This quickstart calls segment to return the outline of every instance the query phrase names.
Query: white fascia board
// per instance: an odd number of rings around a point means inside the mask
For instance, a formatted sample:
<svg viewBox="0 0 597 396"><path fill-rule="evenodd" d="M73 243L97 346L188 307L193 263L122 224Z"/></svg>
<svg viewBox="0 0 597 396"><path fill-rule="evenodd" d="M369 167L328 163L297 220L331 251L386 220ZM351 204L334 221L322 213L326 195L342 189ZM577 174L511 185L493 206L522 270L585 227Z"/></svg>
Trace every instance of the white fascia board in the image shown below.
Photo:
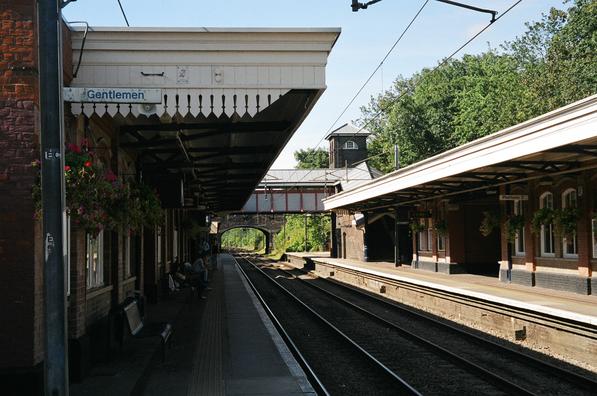
<svg viewBox="0 0 597 396"><path fill-rule="evenodd" d="M507 161L542 152L554 148L574 143L597 136L597 94L567 106L448 151L373 180L372 182L349 191L336 194L323 201L325 210L330 210L398 191L432 181Z"/></svg>

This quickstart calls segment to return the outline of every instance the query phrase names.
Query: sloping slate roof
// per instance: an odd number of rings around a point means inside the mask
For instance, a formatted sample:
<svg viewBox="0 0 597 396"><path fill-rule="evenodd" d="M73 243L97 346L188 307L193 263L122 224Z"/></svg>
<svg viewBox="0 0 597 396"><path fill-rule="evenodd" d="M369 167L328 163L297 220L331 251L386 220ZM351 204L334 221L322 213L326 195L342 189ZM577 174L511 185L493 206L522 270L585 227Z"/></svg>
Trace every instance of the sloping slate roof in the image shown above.
<svg viewBox="0 0 597 396"><path fill-rule="evenodd" d="M331 132L324 138L328 140L333 136L352 136L354 135L367 136L372 133L366 129L357 127L351 123L347 123L337 128Z"/></svg>
<svg viewBox="0 0 597 396"><path fill-rule="evenodd" d="M345 190L347 185L352 185L356 187L353 183L358 181L363 182L372 180L378 172L370 169L366 164L363 163L354 168L341 168L329 169L325 168L319 169L270 169L260 184L260 186L269 186L282 185L286 186L301 185L320 185L342 183L342 189Z"/></svg>

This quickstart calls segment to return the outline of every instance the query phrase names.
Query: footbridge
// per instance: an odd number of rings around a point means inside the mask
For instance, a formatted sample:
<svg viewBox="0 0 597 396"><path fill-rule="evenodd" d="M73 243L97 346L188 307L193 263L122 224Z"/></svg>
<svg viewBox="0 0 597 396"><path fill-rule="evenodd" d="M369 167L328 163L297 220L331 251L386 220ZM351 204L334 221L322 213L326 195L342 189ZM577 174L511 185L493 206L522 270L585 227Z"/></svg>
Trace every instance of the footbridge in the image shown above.
<svg viewBox="0 0 597 396"><path fill-rule="evenodd" d="M301 214L308 215L326 212L322 201L327 197L339 192L354 188L374 178L377 174L364 163L354 168L290 169L273 169L269 171L257 186L243 206L241 210L224 215L213 220L217 223L217 235L218 245L221 245L221 235L227 231L237 228L253 228L262 231L265 236L266 253L270 253L273 248L274 235L283 230L286 214Z"/></svg>

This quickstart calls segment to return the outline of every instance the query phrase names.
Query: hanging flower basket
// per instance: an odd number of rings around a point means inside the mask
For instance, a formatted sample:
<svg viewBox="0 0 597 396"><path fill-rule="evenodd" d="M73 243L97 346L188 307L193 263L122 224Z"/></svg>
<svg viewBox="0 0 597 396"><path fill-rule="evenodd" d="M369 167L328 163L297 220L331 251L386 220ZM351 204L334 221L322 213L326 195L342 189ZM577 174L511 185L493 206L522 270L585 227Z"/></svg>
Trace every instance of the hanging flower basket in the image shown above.
<svg viewBox="0 0 597 396"><path fill-rule="evenodd" d="M521 215L514 215L509 217L506 221L505 225L507 234L508 241L513 242L520 230L524 228L525 224L525 218Z"/></svg>
<svg viewBox="0 0 597 396"><path fill-rule="evenodd" d="M114 229L120 227L133 230L138 230L144 225L153 226L160 223L163 219L163 211L156 193L147 186L141 183L126 184L121 181L111 171L105 172L102 167L94 162L94 155L85 143L80 146L72 144L68 144L65 151L65 165L64 169L66 200L66 210L73 223L92 235L97 235L102 229ZM37 211L37 216L41 215L41 185L39 181L31 188ZM35 161L32 166L39 167L39 161Z"/></svg>
<svg viewBox="0 0 597 396"><path fill-rule="evenodd" d="M435 222L434 223L434 228L436 232L439 236L444 236L447 234L448 230L448 225L446 221L447 220L439 220Z"/></svg>
<svg viewBox="0 0 597 396"><path fill-rule="evenodd" d="M537 210L534 214L532 220L531 218L531 223L532 229L534 233L539 233L542 226L547 226L545 225L553 224L554 220L555 210L551 208L542 208Z"/></svg>
<svg viewBox="0 0 597 396"><path fill-rule="evenodd" d="M479 230L482 236L487 237L496 229L499 228L499 219L493 212L485 211L483 213L483 218L480 225Z"/></svg>
<svg viewBox="0 0 597 396"><path fill-rule="evenodd" d="M426 228L425 224L423 224L417 221L417 219L412 219L409 225L409 227L410 229L413 234L424 231Z"/></svg>
<svg viewBox="0 0 597 396"><path fill-rule="evenodd" d="M554 224L556 233L561 236L565 238L572 238L576 232L577 228L577 224L580 217L580 213L578 208L568 207L570 208L565 208L555 211L554 216Z"/></svg>

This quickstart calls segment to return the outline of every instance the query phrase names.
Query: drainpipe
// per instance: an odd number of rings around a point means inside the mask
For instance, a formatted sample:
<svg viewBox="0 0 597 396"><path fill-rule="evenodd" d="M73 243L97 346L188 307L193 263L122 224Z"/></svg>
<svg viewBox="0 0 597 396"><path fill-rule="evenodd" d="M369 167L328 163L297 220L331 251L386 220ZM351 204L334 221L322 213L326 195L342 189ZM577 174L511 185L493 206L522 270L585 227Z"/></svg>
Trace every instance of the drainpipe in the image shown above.
<svg viewBox="0 0 597 396"><path fill-rule="evenodd" d="M400 265L399 239L399 220L398 207L395 208L394 235L394 261L395 267L399 267Z"/></svg>
<svg viewBox="0 0 597 396"><path fill-rule="evenodd" d="M364 218L363 233L363 245L364 243L363 250L363 257L365 262L369 261L368 252L368 234L367 230L368 222L368 214L369 213L365 212L363 214Z"/></svg>

